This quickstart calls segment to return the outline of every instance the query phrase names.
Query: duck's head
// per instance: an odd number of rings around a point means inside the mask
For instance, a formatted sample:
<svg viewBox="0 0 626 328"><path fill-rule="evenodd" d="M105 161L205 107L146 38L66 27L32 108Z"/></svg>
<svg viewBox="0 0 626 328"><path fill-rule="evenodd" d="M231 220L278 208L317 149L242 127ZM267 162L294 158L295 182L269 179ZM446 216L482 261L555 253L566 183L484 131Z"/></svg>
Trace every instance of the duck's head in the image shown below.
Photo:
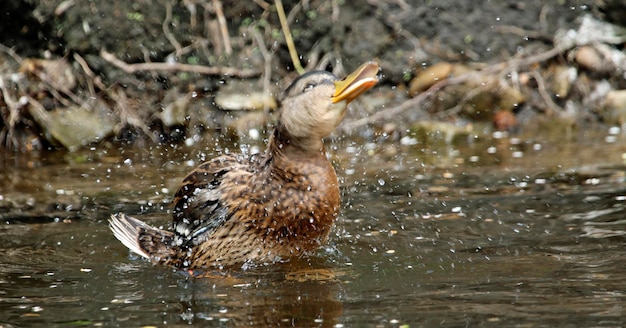
<svg viewBox="0 0 626 328"><path fill-rule="evenodd" d="M283 93L281 99L281 110L277 127L286 131L291 138L302 142L313 141L318 144L321 139L329 135L339 124L344 117L348 103L373 86L377 83L378 64L374 62L367 62L341 81L332 73L324 71L312 71L298 77Z"/></svg>

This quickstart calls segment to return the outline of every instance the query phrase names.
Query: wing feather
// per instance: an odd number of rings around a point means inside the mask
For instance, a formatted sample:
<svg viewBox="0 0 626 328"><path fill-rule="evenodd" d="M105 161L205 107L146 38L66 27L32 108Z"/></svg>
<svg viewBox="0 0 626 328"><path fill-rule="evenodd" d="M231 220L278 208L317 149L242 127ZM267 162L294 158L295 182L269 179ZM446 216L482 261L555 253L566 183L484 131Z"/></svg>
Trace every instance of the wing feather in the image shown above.
<svg viewBox="0 0 626 328"><path fill-rule="evenodd" d="M202 238L203 233L208 237L213 231L224 224L232 215L230 210L222 200L222 184L226 175L239 170L245 171L249 166L245 158L236 156L222 156L205 163L189 174L184 180L182 185L175 195L173 202L174 206L173 223L175 234L173 244L177 246L186 246L190 247L201 243L207 238Z"/></svg>

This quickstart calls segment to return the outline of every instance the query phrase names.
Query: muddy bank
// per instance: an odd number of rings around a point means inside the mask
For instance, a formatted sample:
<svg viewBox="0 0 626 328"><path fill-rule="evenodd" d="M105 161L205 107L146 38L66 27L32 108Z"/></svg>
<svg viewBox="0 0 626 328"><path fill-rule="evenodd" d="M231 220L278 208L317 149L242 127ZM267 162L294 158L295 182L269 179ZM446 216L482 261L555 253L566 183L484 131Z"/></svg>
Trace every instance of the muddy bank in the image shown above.
<svg viewBox="0 0 626 328"><path fill-rule="evenodd" d="M1 4L6 19L2 24L0 72L2 78L1 129L2 148L26 152L59 148L75 149L105 141L141 144L179 142L209 130L220 131L235 137L266 126L268 113L276 106L274 97L295 75L273 1L232 5L217 0L204 2L148 1L140 3L122 0L103 3L29 0ZM479 121L492 123L496 129L513 131L533 120L565 120L572 128L594 121L618 126L626 122L623 46L626 34L621 26L607 24L625 21L618 15L625 11L619 1L598 1L593 4L571 0L558 4L511 1L468 3L457 1L439 1L435 3L369 1L345 2L323 0L285 2L289 23L303 65L308 69L322 68L341 75L373 57L380 62L382 82L376 93L354 106L343 131L403 132L417 121L435 120L464 125ZM577 37L596 29L608 38L581 43ZM575 33L571 44L562 44L568 33Z"/></svg>

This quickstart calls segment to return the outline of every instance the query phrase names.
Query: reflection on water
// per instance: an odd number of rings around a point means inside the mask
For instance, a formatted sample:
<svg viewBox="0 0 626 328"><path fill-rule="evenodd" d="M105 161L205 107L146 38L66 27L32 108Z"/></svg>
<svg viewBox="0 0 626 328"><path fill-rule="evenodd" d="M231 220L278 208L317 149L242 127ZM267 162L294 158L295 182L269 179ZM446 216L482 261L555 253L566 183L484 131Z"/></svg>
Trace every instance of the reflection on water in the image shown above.
<svg viewBox="0 0 626 328"><path fill-rule="evenodd" d="M471 138L456 144L424 144L424 140L400 142L382 137L373 143L350 139L332 141L330 151L341 178L344 207L328 246L304 258L286 263L227 273L209 272L200 278L154 266L130 254L108 231L106 219L109 213L124 210L157 225L168 225L168 203L181 177L193 166L214 154L212 147L187 149L127 149L64 154L61 159L45 159L30 167L6 159L0 178L0 262L0 326L162 326L166 325L339 327L366 326L622 326L626 302L626 254L624 250L626 227L626 136L612 134L613 138L589 134L565 142L526 137Z"/></svg>

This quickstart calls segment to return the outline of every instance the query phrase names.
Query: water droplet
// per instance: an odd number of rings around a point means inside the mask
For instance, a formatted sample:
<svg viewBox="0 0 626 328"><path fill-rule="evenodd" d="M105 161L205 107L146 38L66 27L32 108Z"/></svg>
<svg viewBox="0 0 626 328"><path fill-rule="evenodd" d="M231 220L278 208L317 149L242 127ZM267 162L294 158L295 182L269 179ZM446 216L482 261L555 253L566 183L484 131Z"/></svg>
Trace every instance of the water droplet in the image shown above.
<svg viewBox="0 0 626 328"><path fill-rule="evenodd" d="M365 144L365 148L368 150L375 150L377 147L378 146L374 143L369 142Z"/></svg>
<svg viewBox="0 0 626 328"><path fill-rule="evenodd" d="M260 137L260 131L259 133L258 129L252 128L254 129L250 129L248 132L249 137L254 140L258 140Z"/></svg>
<svg viewBox="0 0 626 328"><path fill-rule="evenodd" d="M611 135L616 135L620 133L621 132L621 128L618 126L612 126L611 128L610 126L608 133Z"/></svg>
<svg viewBox="0 0 626 328"><path fill-rule="evenodd" d="M400 144L403 145L415 145L419 142L418 141L416 138L408 137L410 136L405 136L400 139Z"/></svg>

